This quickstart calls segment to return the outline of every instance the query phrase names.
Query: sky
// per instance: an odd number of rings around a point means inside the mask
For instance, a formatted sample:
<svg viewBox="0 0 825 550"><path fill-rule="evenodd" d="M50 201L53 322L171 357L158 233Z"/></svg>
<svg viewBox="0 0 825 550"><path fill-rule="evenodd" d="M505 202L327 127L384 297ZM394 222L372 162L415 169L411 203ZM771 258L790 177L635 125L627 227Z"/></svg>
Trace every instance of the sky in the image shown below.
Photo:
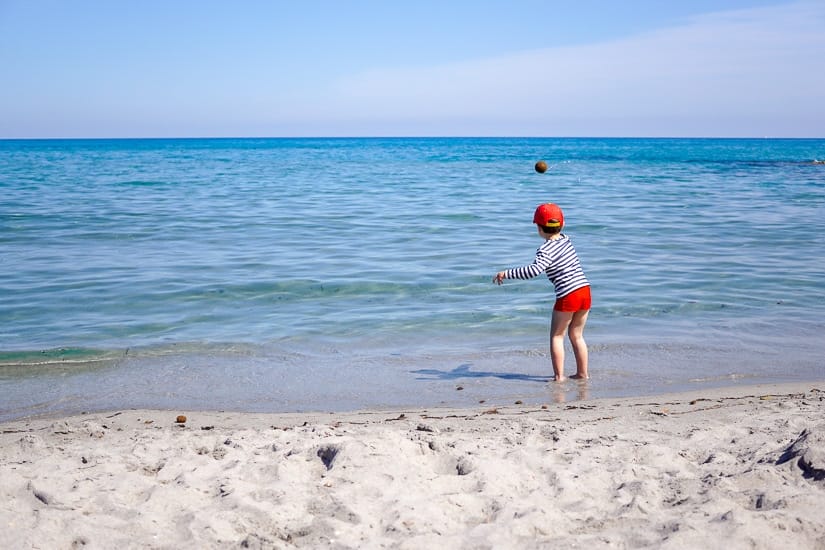
<svg viewBox="0 0 825 550"><path fill-rule="evenodd" d="M138 0L0 0L0 138L440 136L825 137L825 1L821 0L471 0Z"/></svg>

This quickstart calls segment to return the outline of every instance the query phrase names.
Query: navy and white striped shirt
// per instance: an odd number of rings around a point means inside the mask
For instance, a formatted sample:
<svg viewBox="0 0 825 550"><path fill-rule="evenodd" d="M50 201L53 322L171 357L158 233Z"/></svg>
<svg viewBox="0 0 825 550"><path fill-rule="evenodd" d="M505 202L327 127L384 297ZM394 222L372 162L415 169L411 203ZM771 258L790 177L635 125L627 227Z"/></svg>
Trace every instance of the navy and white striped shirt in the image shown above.
<svg viewBox="0 0 825 550"><path fill-rule="evenodd" d="M532 279L544 271L555 288L556 298L561 298L580 288L588 286L589 282L585 276L578 257L571 241L566 235L561 234L561 238L554 240L547 240L537 249L535 259L531 265L509 269L505 271L505 278L514 279Z"/></svg>

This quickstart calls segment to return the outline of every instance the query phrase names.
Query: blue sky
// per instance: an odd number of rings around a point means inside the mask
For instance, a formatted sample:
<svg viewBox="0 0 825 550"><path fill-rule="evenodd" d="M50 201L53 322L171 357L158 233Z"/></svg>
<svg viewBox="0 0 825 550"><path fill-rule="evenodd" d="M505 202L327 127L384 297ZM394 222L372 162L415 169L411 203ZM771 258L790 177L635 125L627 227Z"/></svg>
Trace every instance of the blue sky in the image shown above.
<svg viewBox="0 0 825 550"><path fill-rule="evenodd" d="M0 138L66 137L337 136L638 136L825 137L825 1L715 0L668 1L658 0L545 0L314 0L230 1L0 0Z"/></svg>

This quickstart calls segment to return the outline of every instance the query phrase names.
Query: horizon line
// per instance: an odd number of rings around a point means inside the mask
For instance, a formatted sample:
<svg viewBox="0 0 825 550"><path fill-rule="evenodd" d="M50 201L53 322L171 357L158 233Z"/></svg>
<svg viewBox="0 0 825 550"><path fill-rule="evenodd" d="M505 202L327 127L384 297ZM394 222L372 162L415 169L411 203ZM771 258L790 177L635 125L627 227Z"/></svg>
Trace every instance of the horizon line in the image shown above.
<svg viewBox="0 0 825 550"><path fill-rule="evenodd" d="M765 140L769 139L788 140L820 140L825 139L825 135L819 137L809 136L709 136L687 135L659 136L655 135L643 136L606 136L590 135L586 136L564 135L555 136L525 135L388 135L342 135L292 136L286 135L254 136L229 135L225 136L97 136L75 137L0 137L0 141L82 141L125 140L232 140L250 139L360 139L710 139L733 140Z"/></svg>

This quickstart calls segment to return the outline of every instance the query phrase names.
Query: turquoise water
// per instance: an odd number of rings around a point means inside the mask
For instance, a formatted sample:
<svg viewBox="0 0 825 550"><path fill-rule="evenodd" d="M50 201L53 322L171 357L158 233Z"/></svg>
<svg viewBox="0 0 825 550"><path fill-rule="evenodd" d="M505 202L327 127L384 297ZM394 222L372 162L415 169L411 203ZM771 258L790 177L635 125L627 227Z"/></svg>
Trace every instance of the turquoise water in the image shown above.
<svg viewBox="0 0 825 550"><path fill-rule="evenodd" d="M618 139L396 139L0 140L0 419L43 413L137 407L277 411L444 405L636 395L727 384L820 379L825 375L825 166L812 162L825 157L825 140ZM545 279L494 286L490 277L502 268L529 263L540 241L530 221L536 203L558 202L593 288L594 304L587 330L593 379L587 384L548 385L547 331L553 290ZM539 158L551 166L545 175L532 170Z"/></svg>

